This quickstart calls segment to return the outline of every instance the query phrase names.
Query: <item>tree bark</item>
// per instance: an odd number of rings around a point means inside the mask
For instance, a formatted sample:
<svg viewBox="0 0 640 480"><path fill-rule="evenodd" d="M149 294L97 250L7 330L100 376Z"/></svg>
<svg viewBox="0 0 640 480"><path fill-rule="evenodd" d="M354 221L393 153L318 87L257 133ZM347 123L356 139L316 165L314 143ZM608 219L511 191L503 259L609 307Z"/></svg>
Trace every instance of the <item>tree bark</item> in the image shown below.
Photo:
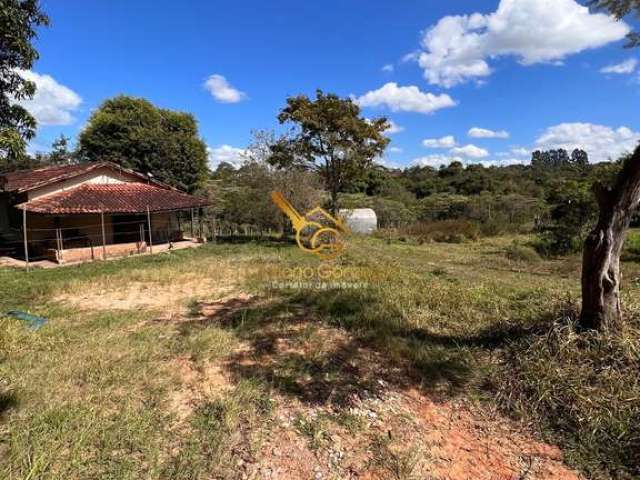
<svg viewBox="0 0 640 480"><path fill-rule="evenodd" d="M627 230L634 212L640 202L640 147L638 147L632 156L626 160L613 186L605 189L599 182L594 185L594 190L600 210L598 222L585 241L582 272L582 308L579 324L580 328L601 330L619 327L622 320L620 297L620 258Z"/></svg>
<svg viewBox="0 0 640 480"><path fill-rule="evenodd" d="M331 198L330 213L334 216L336 216L338 212L338 188L332 185L331 192Z"/></svg>

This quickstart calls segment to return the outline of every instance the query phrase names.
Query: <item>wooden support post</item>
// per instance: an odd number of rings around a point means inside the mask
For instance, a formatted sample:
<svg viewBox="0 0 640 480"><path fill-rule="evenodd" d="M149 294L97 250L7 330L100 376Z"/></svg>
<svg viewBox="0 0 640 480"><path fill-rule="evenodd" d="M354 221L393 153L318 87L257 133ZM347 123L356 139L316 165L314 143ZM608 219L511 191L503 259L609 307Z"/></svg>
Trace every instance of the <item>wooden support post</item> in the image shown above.
<svg viewBox="0 0 640 480"><path fill-rule="evenodd" d="M217 241L217 228L216 221L215 217L212 217L211 222L210 229L211 227L212 242L215 244Z"/></svg>
<svg viewBox="0 0 640 480"><path fill-rule="evenodd" d="M144 225L142 222L139 226L140 238L138 253L141 253L141 249L144 242L145 242L144 229Z"/></svg>
<svg viewBox="0 0 640 480"><path fill-rule="evenodd" d="M203 225L203 220L202 209L199 209L198 212L198 222L199 236L198 234L199 239L203 239L204 238Z"/></svg>
<svg viewBox="0 0 640 480"><path fill-rule="evenodd" d="M30 270L29 261L28 244L27 225L27 217L26 208L23 208L23 229L24 251L27 271L29 271Z"/></svg>
<svg viewBox="0 0 640 480"><path fill-rule="evenodd" d="M194 230L194 210L192 207L190 210L191 216L191 220L190 231L192 240L195 239Z"/></svg>
<svg viewBox="0 0 640 480"><path fill-rule="evenodd" d="M149 206L147 206L147 219L149 235L149 249L150 253L153 253L152 231L151 222L151 216Z"/></svg>
<svg viewBox="0 0 640 480"><path fill-rule="evenodd" d="M102 249L103 255L102 259L106 261L106 238L105 229L104 216L104 212L101 212L101 223L102 243Z"/></svg>
<svg viewBox="0 0 640 480"><path fill-rule="evenodd" d="M62 263L64 259L63 258L63 251L64 249L63 240L61 228L58 228L56 233L57 233L58 258L59 263Z"/></svg>

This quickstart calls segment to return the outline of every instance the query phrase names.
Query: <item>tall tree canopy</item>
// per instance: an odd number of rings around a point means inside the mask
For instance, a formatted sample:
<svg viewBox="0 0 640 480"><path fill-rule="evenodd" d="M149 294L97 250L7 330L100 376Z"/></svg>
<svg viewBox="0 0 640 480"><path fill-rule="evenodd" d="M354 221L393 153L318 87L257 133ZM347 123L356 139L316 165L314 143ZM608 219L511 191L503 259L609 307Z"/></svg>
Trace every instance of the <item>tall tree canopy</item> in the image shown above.
<svg viewBox="0 0 640 480"><path fill-rule="evenodd" d="M138 171L151 173L158 179L188 192L194 192L203 186L208 172L206 146L198 134L197 122L191 114L158 108L146 100L125 96L119 96L106 101L93 114L79 138L79 156L81 161L112 161L121 165Z"/></svg>
<svg viewBox="0 0 640 480"><path fill-rule="evenodd" d="M52 164L59 165L69 164L74 162L73 154L69 150L69 141L70 139L63 134L60 135L52 144L51 150L48 161Z"/></svg>
<svg viewBox="0 0 640 480"><path fill-rule="evenodd" d="M352 100L341 98L334 94L326 94L317 89L315 101L303 95L288 98L286 107L280 112L278 119L281 124L292 124L294 128L291 135L281 138L272 145L270 163L283 167L297 166L318 172L331 196L330 210L335 214L338 207L338 193L344 189L348 182L362 174L372 163L375 157L382 155L389 141L383 133L390 126L387 120L383 118L370 121L360 116L360 108Z"/></svg>
<svg viewBox="0 0 640 480"><path fill-rule="evenodd" d="M25 158L26 143L35 136L36 122L26 109L15 102L33 97L35 90L35 84L21 77L19 70L30 69L39 56L32 43L35 36L37 26L48 25L49 19L40 9L38 0L0 0L0 171L20 168Z"/></svg>
<svg viewBox="0 0 640 480"><path fill-rule="evenodd" d="M606 10L617 19L620 20L630 14L635 13L636 15L640 13L640 0L590 0L589 4L596 9ZM632 32L627 35L628 41L627 47L633 47L640 46L640 32Z"/></svg>

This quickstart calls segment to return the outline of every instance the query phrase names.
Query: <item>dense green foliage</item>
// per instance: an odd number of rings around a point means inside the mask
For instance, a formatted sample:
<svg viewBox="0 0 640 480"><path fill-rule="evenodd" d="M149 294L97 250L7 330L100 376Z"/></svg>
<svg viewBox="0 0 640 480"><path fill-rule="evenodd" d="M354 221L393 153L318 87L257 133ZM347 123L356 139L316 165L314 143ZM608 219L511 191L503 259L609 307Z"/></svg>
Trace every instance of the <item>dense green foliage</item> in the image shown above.
<svg viewBox="0 0 640 480"><path fill-rule="evenodd" d="M213 203L210 209L222 227L234 229L240 227L251 226L263 231L270 229L281 231L285 229L284 215L271 200L271 192L276 191L282 192L301 212L307 212L321 203L321 183L319 178L311 172L301 169L278 170L260 161L251 161L236 170L224 163L217 168L207 186L206 190Z"/></svg>
<svg viewBox="0 0 640 480"><path fill-rule="evenodd" d="M30 69L39 56L32 42L36 34L36 27L49 24L48 17L41 11L38 0L0 0L0 171L11 170L24 166L27 159L25 153L26 143L35 136L36 121L26 109L14 102L34 97L35 84L21 77L20 70Z"/></svg>
<svg viewBox="0 0 640 480"><path fill-rule="evenodd" d="M465 166L458 162L439 168L414 166L403 170L393 170L373 164L343 184L338 197L338 208L371 208L376 211L380 228L398 230L400 235L414 237L419 241L454 241L510 233L535 232L539 234L535 246L539 253L547 256L562 255L577 252L597 215L597 207L591 188L596 179L608 183L619 170L623 161L590 165L585 151L575 150L570 156L564 149L546 152L533 152L531 164L500 167L485 167L478 164ZM307 198L320 202L327 208L331 205L330 193L319 191L324 183L317 172L291 165L286 169L271 169L263 159L270 159L262 144L251 157L257 159L237 170L223 163L213 175L214 180L209 189L213 199L218 199L218 216L230 223L251 224L261 228L282 228L281 220L274 213L269 194L277 185L280 190L291 184L307 185L306 193L289 191L294 204L304 210L313 205ZM299 175L303 174L306 182L274 180L278 176Z"/></svg>
<svg viewBox="0 0 640 480"><path fill-rule="evenodd" d="M494 235L506 232L533 231L541 232L540 251L549 254L561 254L577 251L587 228L597 215L597 208L590 189L595 180L607 180L614 177L620 167L621 162L590 165L584 151L575 150L570 157L565 150L533 153L532 164L488 168L481 165L464 166L458 162L439 168L414 166L402 171L376 167L351 184L348 194L343 195L342 200L348 207L365 206L380 210L379 220L381 228L402 228L417 222L429 222L449 220L466 220L478 223L483 235Z"/></svg>
<svg viewBox="0 0 640 480"><path fill-rule="evenodd" d="M203 186L208 171L206 145L199 136L196 120L191 114L158 108L145 99L124 96L118 96L104 102L93 114L79 138L78 154L81 161L111 161L141 172L150 172L158 179L185 191L194 192Z"/></svg>

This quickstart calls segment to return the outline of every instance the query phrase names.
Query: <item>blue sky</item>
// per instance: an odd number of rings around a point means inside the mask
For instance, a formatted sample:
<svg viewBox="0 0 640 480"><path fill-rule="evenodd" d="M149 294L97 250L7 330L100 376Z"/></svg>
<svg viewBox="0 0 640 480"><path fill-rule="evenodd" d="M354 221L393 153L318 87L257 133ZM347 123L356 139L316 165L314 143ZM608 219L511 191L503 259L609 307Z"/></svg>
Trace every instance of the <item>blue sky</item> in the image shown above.
<svg viewBox="0 0 640 480"><path fill-rule="evenodd" d="M316 88L357 99L367 117L386 116L402 129L392 135L391 149L382 162L400 167L416 163L438 165L454 159L469 163L497 164L527 162L532 148L582 146L595 160L604 160L634 146L639 139L640 51L622 49L627 29L638 26L630 19L622 23L586 11L573 0L415 1L349 0L316 2L287 0L222 2L206 1L42 0L43 9L51 16L51 27L41 30L37 44L41 57L28 75L39 85L40 94L27 105L41 122L32 150L45 150L61 132L74 140L92 112L103 100L119 93L144 97L160 106L194 113L203 137L211 149L212 163L223 159L239 162L253 129L277 128L276 116L289 94L313 94Z"/></svg>

